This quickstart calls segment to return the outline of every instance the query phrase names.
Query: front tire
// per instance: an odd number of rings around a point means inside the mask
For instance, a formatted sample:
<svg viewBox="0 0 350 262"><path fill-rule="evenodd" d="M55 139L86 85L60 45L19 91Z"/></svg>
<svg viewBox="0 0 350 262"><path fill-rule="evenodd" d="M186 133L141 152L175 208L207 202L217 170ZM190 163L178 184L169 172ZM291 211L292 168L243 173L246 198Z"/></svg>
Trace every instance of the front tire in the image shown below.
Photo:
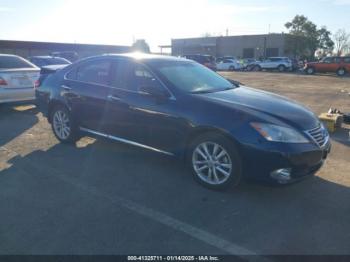
<svg viewBox="0 0 350 262"><path fill-rule="evenodd" d="M277 69L278 69L279 72L285 72L286 71L286 67L283 65L279 65Z"/></svg>
<svg viewBox="0 0 350 262"><path fill-rule="evenodd" d="M230 66L229 69L229 71L235 71L235 67L234 66Z"/></svg>
<svg viewBox="0 0 350 262"><path fill-rule="evenodd" d="M70 113L66 107L62 106L57 106L52 110L51 117L51 124L53 132L56 137L59 141L63 143L70 144L74 143L79 139L78 132Z"/></svg>
<svg viewBox="0 0 350 262"><path fill-rule="evenodd" d="M262 71L262 70L261 66L257 65L253 67L253 71L257 72Z"/></svg>
<svg viewBox="0 0 350 262"><path fill-rule="evenodd" d="M188 163L192 171L193 176L196 181L205 187L215 190L223 190L228 188L237 186L240 182L242 173L241 160L235 145L234 143L222 135L213 133L208 133L197 138L191 143L187 157Z"/></svg>

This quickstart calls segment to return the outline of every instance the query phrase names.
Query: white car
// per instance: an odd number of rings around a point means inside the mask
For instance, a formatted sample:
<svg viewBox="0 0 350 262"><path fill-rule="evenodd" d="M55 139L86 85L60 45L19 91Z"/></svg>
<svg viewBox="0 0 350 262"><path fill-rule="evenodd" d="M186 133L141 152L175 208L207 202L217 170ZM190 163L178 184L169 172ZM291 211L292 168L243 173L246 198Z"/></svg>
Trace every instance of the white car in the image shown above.
<svg viewBox="0 0 350 262"><path fill-rule="evenodd" d="M293 69L292 68L292 61L287 57L271 57L264 60L265 61L255 63L253 69L255 71L260 71L264 69L267 70L277 70L281 72L282 72Z"/></svg>
<svg viewBox="0 0 350 262"><path fill-rule="evenodd" d="M243 68L242 64L237 60L235 59L224 59L219 62L217 62L216 67L217 65L217 70L222 71L230 71L239 70Z"/></svg>
<svg viewBox="0 0 350 262"><path fill-rule="evenodd" d="M18 56L12 55L6 55L0 54L0 103L22 101L35 100L35 85L38 80L40 76L40 69L33 64L26 60Z"/></svg>

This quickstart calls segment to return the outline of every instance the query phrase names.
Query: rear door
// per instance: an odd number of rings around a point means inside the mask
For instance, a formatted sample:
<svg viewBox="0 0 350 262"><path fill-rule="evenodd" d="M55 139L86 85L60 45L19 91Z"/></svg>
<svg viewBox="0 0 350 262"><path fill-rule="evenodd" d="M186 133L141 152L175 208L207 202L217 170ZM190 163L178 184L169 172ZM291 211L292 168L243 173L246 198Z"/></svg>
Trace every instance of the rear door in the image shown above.
<svg viewBox="0 0 350 262"><path fill-rule="evenodd" d="M87 62L84 62L78 65L66 75L61 87L63 96L71 107L74 116L78 121L80 126L84 128L96 131L101 131L103 127L106 111L107 101L108 97L111 93L111 86L110 88L111 77L110 73L112 64L112 60L107 58L103 58L101 59L91 60Z"/></svg>
<svg viewBox="0 0 350 262"><path fill-rule="evenodd" d="M335 72L336 70L335 68L337 67L336 58L334 57L326 57L322 62L317 65L317 71L320 72Z"/></svg>

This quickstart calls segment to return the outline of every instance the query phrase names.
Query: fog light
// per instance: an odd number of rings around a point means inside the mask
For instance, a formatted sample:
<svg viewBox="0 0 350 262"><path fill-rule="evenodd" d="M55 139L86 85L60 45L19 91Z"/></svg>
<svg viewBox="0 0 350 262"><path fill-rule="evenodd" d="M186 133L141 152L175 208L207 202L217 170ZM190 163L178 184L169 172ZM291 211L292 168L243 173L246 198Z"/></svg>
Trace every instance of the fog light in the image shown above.
<svg viewBox="0 0 350 262"><path fill-rule="evenodd" d="M275 170L275 171L271 173L271 177L276 180L280 183L283 184L288 183L291 179L291 169L289 168L285 169L281 169Z"/></svg>

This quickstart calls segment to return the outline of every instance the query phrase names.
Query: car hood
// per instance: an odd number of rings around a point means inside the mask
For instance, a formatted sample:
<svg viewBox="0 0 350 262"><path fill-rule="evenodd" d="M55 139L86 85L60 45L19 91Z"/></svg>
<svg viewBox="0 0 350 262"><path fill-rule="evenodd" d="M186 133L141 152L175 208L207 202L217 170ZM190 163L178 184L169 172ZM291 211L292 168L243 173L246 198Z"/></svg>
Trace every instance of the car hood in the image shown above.
<svg viewBox="0 0 350 262"><path fill-rule="evenodd" d="M199 94L204 98L218 104L224 105L245 112L250 113L261 119L269 122L274 119L282 122L302 130L309 130L315 128L319 123L318 119L310 110L294 101L278 95L263 91L262 91L247 87L240 87L235 89L219 92L203 94Z"/></svg>

